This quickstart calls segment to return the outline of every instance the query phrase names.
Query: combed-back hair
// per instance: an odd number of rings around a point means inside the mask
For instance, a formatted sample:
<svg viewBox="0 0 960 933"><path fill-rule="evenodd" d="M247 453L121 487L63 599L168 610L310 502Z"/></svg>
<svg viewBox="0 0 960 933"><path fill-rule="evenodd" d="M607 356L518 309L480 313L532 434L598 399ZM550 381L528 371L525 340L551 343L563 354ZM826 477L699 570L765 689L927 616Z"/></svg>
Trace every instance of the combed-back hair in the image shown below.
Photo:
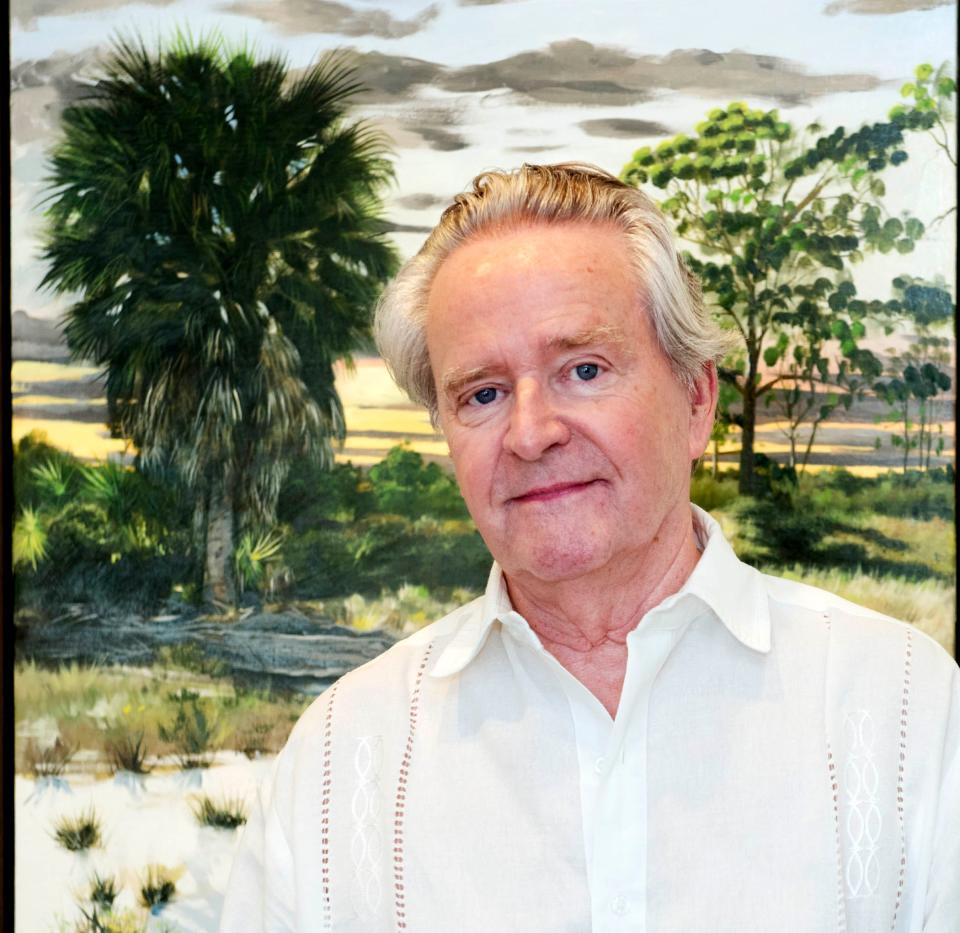
<svg viewBox="0 0 960 933"><path fill-rule="evenodd" d="M665 218L651 198L596 166L583 163L563 163L550 165L524 165L513 171L487 171L475 177L470 191L457 195L416 255L406 263L381 296L375 312L374 333L378 349L398 385L414 401L427 407L436 423L437 395L426 341L426 318L429 293L441 262L470 239L542 224L592 223L623 231L637 280L638 306L650 314L656 336L678 379L690 387L708 361L718 362L730 348L729 337L704 309L699 283L684 262Z"/></svg>

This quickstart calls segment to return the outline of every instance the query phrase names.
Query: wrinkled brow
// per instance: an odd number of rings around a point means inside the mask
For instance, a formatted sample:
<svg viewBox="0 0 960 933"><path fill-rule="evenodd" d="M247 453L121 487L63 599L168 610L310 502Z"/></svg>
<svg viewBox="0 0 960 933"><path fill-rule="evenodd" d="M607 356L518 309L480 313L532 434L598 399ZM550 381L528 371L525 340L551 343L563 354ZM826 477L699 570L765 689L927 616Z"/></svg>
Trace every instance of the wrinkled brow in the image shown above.
<svg viewBox="0 0 960 933"><path fill-rule="evenodd" d="M601 345L612 345L629 352L630 348L627 336L620 327L607 324L586 328L571 334L552 337L545 343L548 350L572 350ZM468 384L485 380L496 373L493 367L482 366L469 369L454 367L444 375L441 384L444 395L450 398L458 395Z"/></svg>
<svg viewBox="0 0 960 933"><path fill-rule="evenodd" d="M491 368L486 366L466 369L455 367L445 374L442 381L442 388L445 396L450 397L457 396L464 387L475 381L482 381L492 374Z"/></svg>
<svg viewBox="0 0 960 933"><path fill-rule="evenodd" d="M577 349L601 344L614 345L620 348L626 347L628 343L627 336L621 328L614 325L605 324L590 327L569 335L559 335L550 339L547 345L549 349Z"/></svg>

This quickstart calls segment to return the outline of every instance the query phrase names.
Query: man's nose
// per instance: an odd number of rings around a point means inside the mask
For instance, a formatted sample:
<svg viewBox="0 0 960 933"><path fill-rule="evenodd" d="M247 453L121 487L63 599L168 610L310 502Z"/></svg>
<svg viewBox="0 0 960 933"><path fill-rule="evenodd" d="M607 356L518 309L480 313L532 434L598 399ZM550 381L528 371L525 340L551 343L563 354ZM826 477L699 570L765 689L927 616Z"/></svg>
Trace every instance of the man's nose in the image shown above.
<svg viewBox="0 0 960 933"><path fill-rule="evenodd" d="M519 380L514 389L509 426L503 441L504 449L524 460L533 461L539 459L550 447L566 444L570 437L570 431L555 403L546 390L535 380Z"/></svg>

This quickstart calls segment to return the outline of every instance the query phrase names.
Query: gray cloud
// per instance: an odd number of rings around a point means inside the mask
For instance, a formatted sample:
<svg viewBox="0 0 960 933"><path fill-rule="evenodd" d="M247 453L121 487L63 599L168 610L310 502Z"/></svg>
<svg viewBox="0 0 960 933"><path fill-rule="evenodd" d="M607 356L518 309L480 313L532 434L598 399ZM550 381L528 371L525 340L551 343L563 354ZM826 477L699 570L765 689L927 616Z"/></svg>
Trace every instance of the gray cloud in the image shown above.
<svg viewBox="0 0 960 933"><path fill-rule="evenodd" d="M460 135L440 127L427 125L409 126L413 131L420 135L431 148L440 151L457 151L468 147L469 143Z"/></svg>
<svg viewBox="0 0 960 933"><path fill-rule="evenodd" d="M924 11L954 4L954 0L833 0L822 11L828 15L836 15L842 13L847 13L863 15L888 15L914 11Z"/></svg>
<svg viewBox="0 0 960 933"><path fill-rule="evenodd" d="M405 209L418 210L425 210L448 204L451 199L424 192L418 192L400 197L395 200L396 205Z"/></svg>
<svg viewBox="0 0 960 933"><path fill-rule="evenodd" d="M563 149L568 147L561 144L555 145L538 145L518 146L510 147L508 151L524 154L535 154Z"/></svg>
<svg viewBox="0 0 960 933"><path fill-rule="evenodd" d="M380 53L355 53L354 61L360 78L369 89L363 99L374 103L401 99L421 85L431 85L454 93L484 93L500 90L511 91L528 100L545 103L625 106L648 100L661 90L707 92L722 97L730 94L769 98L793 104L821 95L847 91L866 91L880 85L877 76L857 73L810 75L798 63L776 57L737 51L721 53L701 49L677 50L665 56L639 56L623 50L572 39L552 43L544 49L520 53L494 62L451 68L423 60Z"/></svg>
<svg viewBox="0 0 960 933"><path fill-rule="evenodd" d="M590 136L614 138L629 138L670 135L672 131L662 123L639 119L617 118L602 118L582 121L577 124Z"/></svg>
<svg viewBox="0 0 960 933"><path fill-rule="evenodd" d="M75 54L57 53L45 59L24 61L12 66L10 72L10 93L31 88L53 87L64 102L71 102L85 95L102 72L99 63L100 51L94 47Z"/></svg>
<svg viewBox="0 0 960 933"><path fill-rule="evenodd" d="M267 3L256 0L238 0L223 8L225 12L248 16L268 22L285 34L328 33L350 36L370 35L388 39L401 38L420 31L438 16L439 10L435 4L427 7L418 15L408 20L397 19L382 9L357 10L334 0L284 0L278 3Z"/></svg>
<svg viewBox="0 0 960 933"><path fill-rule="evenodd" d="M19 23L23 28L30 29L36 28L36 19L41 16L66 15L104 9L114 9L128 4L131 0L10 0L10 19ZM153 5L167 6L174 0L149 0Z"/></svg>

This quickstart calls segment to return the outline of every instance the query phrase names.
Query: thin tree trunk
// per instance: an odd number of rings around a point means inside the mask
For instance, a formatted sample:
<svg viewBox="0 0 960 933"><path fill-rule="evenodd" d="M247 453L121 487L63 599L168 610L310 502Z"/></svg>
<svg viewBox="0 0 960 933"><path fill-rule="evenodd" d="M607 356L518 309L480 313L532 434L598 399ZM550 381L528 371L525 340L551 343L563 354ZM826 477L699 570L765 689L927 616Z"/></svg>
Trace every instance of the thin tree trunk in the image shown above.
<svg viewBox="0 0 960 933"><path fill-rule="evenodd" d="M713 447L712 472L713 479L717 479L718 475L719 444L719 440L713 440Z"/></svg>
<svg viewBox="0 0 960 933"><path fill-rule="evenodd" d="M206 522L205 566L203 592L204 602L219 607L234 607L237 601L236 585L233 571L232 560L234 545L234 513L232 501L223 484L217 484L211 492L208 503Z"/></svg>
<svg viewBox="0 0 960 933"><path fill-rule="evenodd" d="M743 422L741 435L742 441L740 456L740 471L738 489L740 494L751 495L754 489L755 455L754 451L756 403L755 365L751 365L748 370L747 377L742 397Z"/></svg>

